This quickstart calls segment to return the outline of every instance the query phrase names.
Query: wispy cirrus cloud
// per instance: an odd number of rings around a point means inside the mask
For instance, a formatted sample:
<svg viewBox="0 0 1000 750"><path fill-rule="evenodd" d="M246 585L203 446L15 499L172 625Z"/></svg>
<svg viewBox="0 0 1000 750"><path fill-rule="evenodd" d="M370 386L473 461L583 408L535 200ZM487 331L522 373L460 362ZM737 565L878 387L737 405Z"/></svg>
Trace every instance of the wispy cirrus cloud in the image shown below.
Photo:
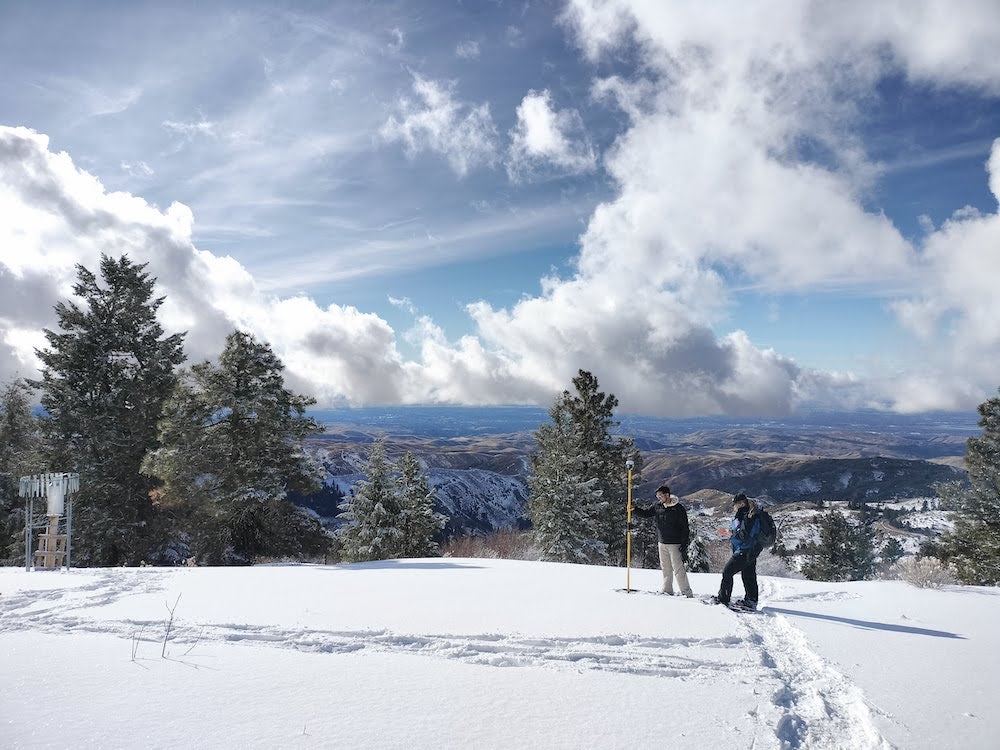
<svg viewBox="0 0 1000 750"><path fill-rule="evenodd" d="M197 137L215 137L218 135L217 130L217 124L203 118L199 120L188 122L168 120L163 121L162 125L167 131L180 136L184 141L189 141Z"/></svg>
<svg viewBox="0 0 1000 750"><path fill-rule="evenodd" d="M467 40L459 43L456 47L455 53L459 58L467 60L473 60L479 58L480 54L480 45L478 41L472 40Z"/></svg>

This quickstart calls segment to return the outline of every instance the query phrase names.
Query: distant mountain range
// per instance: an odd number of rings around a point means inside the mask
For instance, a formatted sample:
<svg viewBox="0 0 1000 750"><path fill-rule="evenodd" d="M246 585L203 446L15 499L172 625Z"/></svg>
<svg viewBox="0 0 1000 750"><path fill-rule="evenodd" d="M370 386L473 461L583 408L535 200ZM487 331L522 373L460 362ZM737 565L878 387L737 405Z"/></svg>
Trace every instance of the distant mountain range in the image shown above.
<svg viewBox="0 0 1000 750"><path fill-rule="evenodd" d="M634 488L636 497L649 499L658 484L667 483L681 496L711 497L743 492L773 504L826 500L884 502L898 499L934 496L933 484L965 476L962 464L967 438L979 434L976 414L889 415L876 412L809 412L785 419L667 419L628 415L619 416L618 434L634 438L645 462L641 479ZM549 418L546 410L535 407L424 407L322 410L311 414L326 427L326 433L309 441L309 450L326 469L326 491L320 495L298 500L334 526L338 505L362 476L371 441L383 436L391 459L410 451L420 460L437 490L440 511L451 517L447 534L480 533L524 524L530 454L534 451L533 432Z"/></svg>

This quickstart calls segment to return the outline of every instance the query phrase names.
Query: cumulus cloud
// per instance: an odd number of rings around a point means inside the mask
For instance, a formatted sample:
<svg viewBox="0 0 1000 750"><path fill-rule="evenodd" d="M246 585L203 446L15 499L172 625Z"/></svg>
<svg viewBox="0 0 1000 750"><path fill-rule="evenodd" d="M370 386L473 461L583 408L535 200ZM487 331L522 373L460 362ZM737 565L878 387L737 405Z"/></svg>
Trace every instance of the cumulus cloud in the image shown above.
<svg viewBox="0 0 1000 750"><path fill-rule="evenodd" d="M76 261L95 268L101 251L127 252L160 278L164 320L175 330L187 330L191 358L213 356L232 327L246 328L272 343L297 387L329 403L549 403L580 368L591 370L627 411L669 415L785 413L802 403L899 409L969 408L994 392L1000 366L1000 255L999 213L960 209L914 244L867 202L880 173L861 141L861 111L882 78L899 74L930 85L974 87L995 94L1000 78L1000 7L993 3L886 0L874 14L862 3L667 4L624 0L571 0L564 16L566 28L585 56L640 60L635 74L593 81L594 97L622 110L627 127L602 157L615 194L594 211L580 237L579 253L569 274L542 279L542 292L502 309L480 301L467 306L476 334L454 341L402 299L394 303L416 317L408 338L420 355L403 358L393 329L378 316L346 306L321 307L307 297L269 298L237 261L197 249L190 239L194 216L178 203L162 211L129 194L108 192L65 155L50 152L45 137L23 129L0 129L0 367L10 371L31 361L39 326L52 325L51 304L68 295ZM779 294L845 290L881 298L920 351L920 370L859 373L814 371L734 330L727 315L744 288ZM445 158L457 175L500 161L497 131L488 107L459 101L453 87L414 75L413 98L402 99L380 132L386 141L401 143L410 156L429 151ZM582 125L544 90L524 97L512 135L512 150L524 170L586 162ZM995 144L982 178L1000 200L1000 145Z"/></svg>
<svg viewBox="0 0 1000 750"><path fill-rule="evenodd" d="M978 398L983 384L995 381L1000 367L1000 298L996 293L1000 278L1000 216L998 212L984 214L974 210L959 210L938 229L927 234L917 268L920 281L914 285L917 292L892 305L902 323L925 344L927 365L920 372L908 374L901 379L894 407L909 410L965 404ZM1000 202L1000 141L994 141L988 165L990 184L994 195ZM939 377L943 370L951 375L946 379Z"/></svg>
<svg viewBox="0 0 1000 750"><path fill-rule="evenodd" d="M509 373L505 357L484 350L473 338L451 345L430 321L421 322L421 361L404 361L397 348L395 331L379 316L348 306L320 306L306 296L279 298L262 293L252 275L235 259L198 249L191 240L194 218L189 208L175 202L165 212L128 193L108 192L97 178L77 168L68 154L49 151L48 137L25 128L0 127L0 298L0 380L35 375L40 364L33 351L46 345L41 328L57 329L53 305L72 296L76 263L96 271L101 253L126 254L158 279L157 293L166 297L159 316L168 332L186 331L185 348L190 361L212 358L220 352L227 334L235 329L246 330L269 342L286 364L289 382L299 390L317 397L322 404L465 403L544 402L549 394L531 378L520 381ZM406 299L394 301L406 310L413 307Z"/></svg>
<svg viewBox="0 0 1000 750"><path fill-rule="evenodd" d="M435 82L414 73L413 91L418 96L416 101L403 96L397 103L398 116L393 114L380 130L381 137L389 142L401 142L410 158L425 150L437 153L445 157L456 174L463 176L471 169L480 165L492 165L497 159L497 131L487 103L475 106L455 100L453 84Z"/></svg>
<svg viewBox="0 0 1000 750"><path fill-rule="evenodd" d="M981 259L996 244L995 216L979 217L962 212L915 249L882 213L867 210L864 199L878 174L859 137L859 109L882 77L901 69L912 77L943 84L995 86L977 64L997 65L986 50L1000 43L1000 24L985 32L980 20L997 12L974 2L942 25L940 39L926 21L946 5L892 3L888 15L866 13L852 23L837 18L840 8L820 3L763 8L733 2L695 11L681 5L607 0L573 0L563 17L582 50L594 60L633 50L643 61L640 78L595 81L594 94L615 100L632 123L604 159L619 189L616 198L596 209L582 238L576 273L571 279L548 279L543 294L499 311L482 302L469 308L484 341L502 351L519 353L515 365L565 382L567 361L592 369L630 408L656 413L776 413L803 402L912 409L969 407L991 391L1000 363L996 321L1000 316L986 289L1000 283L1000 271ZM956 332L952 346L924 357L925 369L920 377L807 371L775 351L757 349L742 330L719 335L736 284L778 293L841 290L902 296L896 309L918 329L935 330L945 321ZM956 57L940 67L944 50L954 50ZM979 40L969 48L958 50L964 37ZM938 289L936 293L907 295L909 290ZM850 4L850 15L862 13L860 4Z"/></svg>
<svg viewBox="0 0 1000 750"><path fill-rule="evenodd" d="M596 154L586 135L582 119L578 112L572 109L557 111L552 107L551 94L547 89L540 92L531 91L526 95L517 109L517 123L510 133L510 142L506 167L511 180L518 180L545 171L573 174L592 170L596 164Z"/></svg>

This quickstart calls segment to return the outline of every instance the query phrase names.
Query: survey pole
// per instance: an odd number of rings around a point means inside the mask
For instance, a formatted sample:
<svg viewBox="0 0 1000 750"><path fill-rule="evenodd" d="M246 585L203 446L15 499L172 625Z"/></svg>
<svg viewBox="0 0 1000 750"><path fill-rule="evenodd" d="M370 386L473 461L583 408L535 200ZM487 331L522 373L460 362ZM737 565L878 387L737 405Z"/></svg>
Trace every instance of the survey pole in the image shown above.
<svg viewBox="0 0 1000 750"><path fill-rule="evenodd" d="M627 520L626 528L627 532L626 551L627 576L626 583L626 591L631 593L630 582L631 548L631 522L632 500L632 474L634 463L632 459L626 460L627 478L627 510L626 514Z"/></svg>

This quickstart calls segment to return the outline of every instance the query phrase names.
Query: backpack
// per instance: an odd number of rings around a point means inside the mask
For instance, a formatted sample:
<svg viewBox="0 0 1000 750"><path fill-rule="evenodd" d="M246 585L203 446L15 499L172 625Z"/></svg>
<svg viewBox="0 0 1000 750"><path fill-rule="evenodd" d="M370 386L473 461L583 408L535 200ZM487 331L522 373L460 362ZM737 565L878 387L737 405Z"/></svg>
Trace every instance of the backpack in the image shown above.
<svg viewBox="0 0 1000 750"><path fill-rule="evenodd" d="M761 508L757 513L759 520L759 528L760 530L758 540L764 549L770 548L776 543L777 537L777 529L774 520L767 511Z"/></svg>

